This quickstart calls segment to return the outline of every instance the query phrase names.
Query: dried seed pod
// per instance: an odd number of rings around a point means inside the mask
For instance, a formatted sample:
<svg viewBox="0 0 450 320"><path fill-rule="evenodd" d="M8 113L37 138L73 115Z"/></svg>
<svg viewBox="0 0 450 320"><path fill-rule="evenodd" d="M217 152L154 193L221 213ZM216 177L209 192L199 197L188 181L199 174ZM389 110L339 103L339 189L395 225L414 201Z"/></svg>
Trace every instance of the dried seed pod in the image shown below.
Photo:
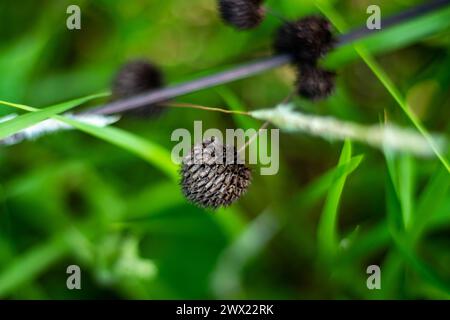
<svg viewBox="0 0 450 320"><path fill-rule="evenodd" d="M227 23L241 30L253 28L257 26L261 23L265 16L265 10L261 5L264 0L219 0L219 9L222 19Z"/></svg>
<svg viewBox="0 0 450 320"><path fill-rule="evenodd" d="M240 198L246 191L251 181L251 171L245 164L241 163L239 156L235 147L225 146L218 141L215 137L211 137L194 146L190 153L183 159L181 169L181 184L182 190L187 199L193 203L201 207L215 209L221 206L228 206Z"/></svg>
<svg viewBox="0 0 450 320"><path fill-rule="evenodd" d="M323 99L327 97L333 93L335 86L335 78L336 74L333 72L321 69L317 67L308 65L305 65L300 68L299 76L297 82L297 90L299 95L303 97L308 99L315 100Z"/></svg>
<svg viewBox="0 0 450 320"><path fill-rule="evenodd" d="M288 22L281 26L277 33L274 45L276 52L280 53L289 54L293 56L295 62L301 64L306 63L311 64L315 64L317 60L326 54L334 46L335 40L331 31L331 25L329 21L323 17L313 16L309 16L293 22Z"/></svg>
<svg viewBox="0 0 450 320"><path fill-rule="evenodd" d="M114 100L118 100L145 92L153 89L157 89L163 86L164 84L163 76L160 70L153 64L144 60L134 60L123 65L115 77L112 86L112 92ZM156 105L147 105L126 112L126 114L146 117L157 116L165 109L163 107Z"/></svg>

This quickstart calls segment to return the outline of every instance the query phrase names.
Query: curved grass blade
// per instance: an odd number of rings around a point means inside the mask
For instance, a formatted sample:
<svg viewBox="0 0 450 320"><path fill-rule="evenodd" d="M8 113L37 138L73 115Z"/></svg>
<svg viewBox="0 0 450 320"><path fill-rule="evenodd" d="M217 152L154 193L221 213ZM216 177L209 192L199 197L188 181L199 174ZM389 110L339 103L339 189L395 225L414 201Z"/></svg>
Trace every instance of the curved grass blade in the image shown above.
<svg viewBox="0 0 450 320"><path fill-rule="evenodd" d="M16 288L24 284L37 277L42 271L46 269L56 261L67 255L70 251L70 246L64 237L60 237L51 240L47 243L43 244L32 249L12 262L7 268L0 273L0 297L4 297Z"/></svg>
<svg viewBox="0 0 450 320"><path fill-rule="evenodd" d="M336 176L329 190L319 223L318 232L318 243L320 252L323 258L328 258L333 257L337 250L339 241L338 239L337 226L337 221L339 205L344 186L347 178L350 173L357 168L360 162L357 162L352 171L348 170L345 175L336 175ZM347 140L343 147L339 161L338 166L344 165L351 161L352 147L351 141Z"/></svg>
<svg viewBox="0 0 450 320"><path fill-rule="evenodd" d="M408 104L402 95L400 91L395 85L387 74L376 61L365 47L360 44L354 44L353 47L357 53L380 81L397 103L409 119L428 142L437 157L450 174L450 164L439 148L437 144L417 117L411 110ZM346 23L339 13L335 11L333 7L326 2L321 0L315 0L316 7L335 25L339 32L345 32L348 28Z"/></svg>
<svg viewBox="0 0 450 320"><path fill-rule="evenodd" d="M88 99L88 97L72 101L59 105L42 110L27 106L1 102L7 105L27 111L33 112L12 120L21 119L26 116L25 121L20 127L26 127L25 124L30 124L32 125L49 117L58 120L86 133L115 145L136 155L154 165L170 177L173 181L177 181L178 177L177 167L172 161L170 153L162 147L130 133L120 129L112 127L99 127L78 121L64 116L56 115L59 112L63 112L67 107L67 110L75 104L79 105L79 101ZM12 132L12 128L8 127L4 132ZM30 117L37 114L37 117ZM33 121L27 120L31 118ZM12 127L17 128L17 125Z"/></svg>
<svg viewBox="0 0 450 320"><path fill-rule="evenodd" d="M325 65L329 67L335 67L350 62L359 57L358 53L354 49L353 45L359 45L363 47L372 54L377 54L401 48L439 32L444 31L450 27L450 6L441 10L406 21L398 25L384 29L384 28L366 37L359 39L354 42L339 47L325 57Z"/></svg>
<svg viewBox="0 0 450 320"><path fill-rule="evenodd" d="M115 145L136 155L159 168L170 177L173 181L177 181L178 175L177 166L172 161L170 152L160 146L128 132L114 127L99 127L88 124L64 117L56 116L57 119L70 125L84 132L103 140Z"/></svg>
<svg viewBox="0 0 450 320"><path fill-rule="evenodd" d="M0 139L2 139L18 132L28 127L32 126L53 116L60 113L65 112L93 99L107 96L109 94L101 93L61 103L56 105L41 109L32 108L27 106L12 103L4 101L0 101L0 104L2 104L13 107L28 111L35 111L33 112L22 115L6 122L0 123Z"/></svg>

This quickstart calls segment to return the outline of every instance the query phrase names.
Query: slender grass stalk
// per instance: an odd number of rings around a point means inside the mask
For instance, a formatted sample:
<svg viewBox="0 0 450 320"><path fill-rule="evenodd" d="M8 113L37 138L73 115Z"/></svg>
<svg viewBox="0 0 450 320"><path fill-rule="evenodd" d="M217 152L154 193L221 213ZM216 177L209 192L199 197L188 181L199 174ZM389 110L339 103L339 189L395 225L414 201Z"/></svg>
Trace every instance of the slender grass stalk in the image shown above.
<svg viewBox="0 0 450 320"><path fill-rule="evenodd" d="M255 134L251 137L250 138L237 152L239 154L244 151L247 147L251 145L262 132L262 130L266 129L269 126L270 122L268 121L266 121Z"/></svg>

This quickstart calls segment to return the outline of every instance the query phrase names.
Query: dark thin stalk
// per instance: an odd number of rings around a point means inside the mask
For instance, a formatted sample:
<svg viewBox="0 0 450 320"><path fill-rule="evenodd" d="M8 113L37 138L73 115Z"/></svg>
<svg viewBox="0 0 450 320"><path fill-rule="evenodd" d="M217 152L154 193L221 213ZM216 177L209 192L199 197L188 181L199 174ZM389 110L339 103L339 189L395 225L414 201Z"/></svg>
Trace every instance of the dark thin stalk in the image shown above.
<svg viewBox="0 0 450 320"><path fill-rule="evenodd" d="M212 75L160 89L148 92L128 98L112 102L108 104L84 111L83 114L110 114L119 113L144 106L167 101L173 98L227 83L250 77L269 70L282 66L291 62L291 57L288 55L276 55L238 66L228 70ZM398 25L413 18L432 12L450 4L450 0L435 0L423 4L382 20L382 28L384 29ZM337 47L346 44L368 36L380 30L372 30L362 27L339 37Z"/></svg>
<svg viewBox="0 0 450 320"><path fill-rule="evenodd" d="M275 18L279 20L284 23L288 22L288 21L283 15L278 12L274 10L271 7L265 6L263 7L267 15L270 15Z"/></svg>
<svg viewBox="0 0 450 320"><path fill-rule="evenodd" d="M384 29L394 26L419 16L425 15L446 6L450 4L450 0L434 0L419 5L412 8L407 9L395 15L389 17L382 20L381 26L381 30L375 29L368 33L375 33ZM341 36L340 40L348 43L364 37L368 32L369 30L364 27L357 30L355 30L345 35Z"/></svg>

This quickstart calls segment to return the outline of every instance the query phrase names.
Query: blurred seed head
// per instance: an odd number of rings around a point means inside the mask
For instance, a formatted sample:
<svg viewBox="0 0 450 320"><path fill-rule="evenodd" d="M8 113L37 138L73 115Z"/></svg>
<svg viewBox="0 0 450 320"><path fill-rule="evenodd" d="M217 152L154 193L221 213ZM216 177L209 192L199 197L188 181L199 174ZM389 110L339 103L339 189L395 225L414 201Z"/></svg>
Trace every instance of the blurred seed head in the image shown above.
<svg viewBox="0 0 450 320"><path fill-rule="evenodd" d="M237 28L242 30L249 29L253 28L257 26L261 23L265 16L265 11L262 5L263 0L219 0L219 9L222 19L227 23Z"/></svg>
<svg viewBox="0 0 450 320"><path fill-rule="evenodd" d="M133 60L122 66L114 78L112 86L112 92L114 100L119 100L125 98L155 89L161 88L164 84L163 73L153 64L144 60ZM124 114L144 117L150 117L159 115L165 108L157 105L148 105L135 109L127 111Z"/></svg>
<svg viewBox="0 0 450 320"><path fill-rule="evenodd" d="M333 72L321 69L317 67L309 65L305 65L300 68L299 75L297 82L297 90L299 95L303 97L308 99L315 100L323 99L331 95L335 88L335 80L336 74Z"/></svg>
<svg viewBox="0 0 450 320"><path fill-rule="evenodd" d="M305 64L303 63L314 64L331 49L336 41L332 33L330 22L325 18L317 16L308 16L299 20L291 22L287 22L280 27L276 35L274 46L276 52L291 55L296 63Z"/></svg>
<svg viewBox="0 0 450 320"><path fill-rule="evenodd" d="M235 147L225 146L215 138L211 137L194 146L189 155L184 158L181 165L181 183L182 191L188 200L200 207L215 209L222 206L226 207L238 200L246 191L251 181L251 171L246 165L241 163L238 153Z"/></svg>

